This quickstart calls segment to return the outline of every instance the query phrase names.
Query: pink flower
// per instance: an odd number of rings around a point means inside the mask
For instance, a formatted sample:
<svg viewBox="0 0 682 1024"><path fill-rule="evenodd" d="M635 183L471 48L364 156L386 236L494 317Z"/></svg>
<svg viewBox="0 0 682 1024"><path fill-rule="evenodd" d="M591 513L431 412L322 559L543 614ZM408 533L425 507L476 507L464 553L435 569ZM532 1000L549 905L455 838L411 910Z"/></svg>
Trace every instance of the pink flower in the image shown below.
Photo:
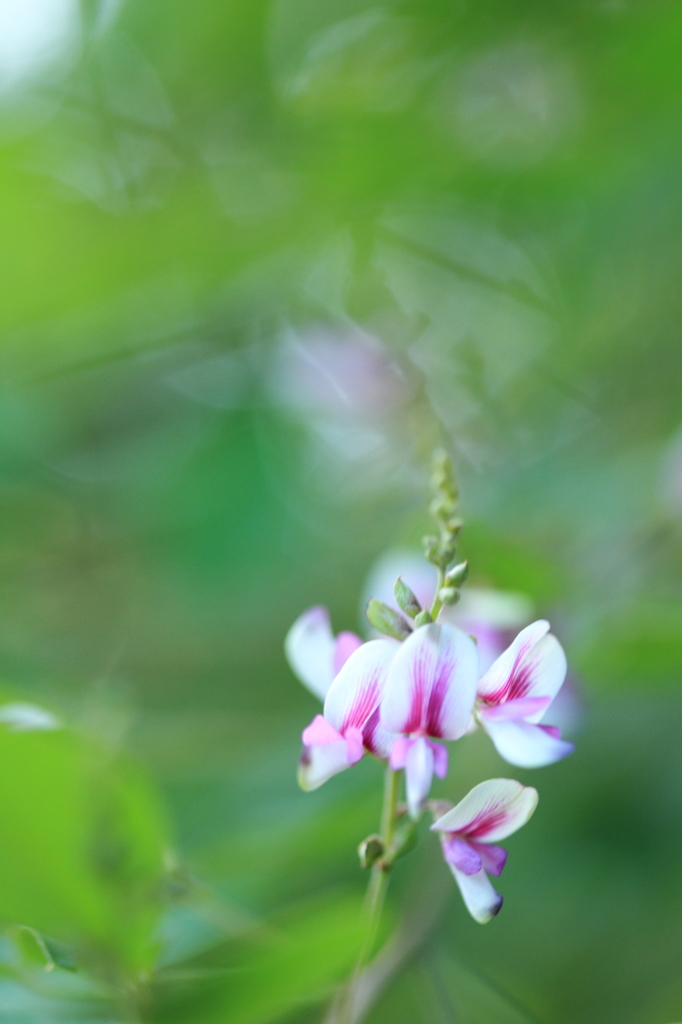
<svg viewBox="0 0 682 1024"><path fill-rule="evenodd" d="M507 762L520 767L540 767L557 761L571 753L575 745L561 739L559 730L555 727L541 724L541 720L564 682L566 671L566 657L558 640L548 632L550 627L548 621L540 620L525 628L479 680L475 717L491 738L498 752Z"/></svg>
<svg viewBox="0 0 682 1024"><path fill-rule="evenodd" d="M343 632L334 638L327 609L321 606L315 606L303 613L291 627L285 640L285 653L291 669L303 684L316 696L324 700L335 677L352 653L362 645L362 640L352 632Z"/></svg>
<svg viewBox="0 0 682 1024"><path fill-rule="evenodd" d="M394 771L405 767L407 800L411 815L417 818L422 803L428 794L434 772L441 778L446 775L448 762L446 749L435 741L459 739L469 728L475 699L478 661L475 643L468 635L450 625L429 624L416 629L398 648L390 664L380 711L381 726L390 733L398 734L391 748L390 763Z"/></svg>
<svg viewBox="0 0 682 1024"><path fill-rule="evenodd" d="M358 647L345 662L333 681L326 696L323 715L317 715L302 734L304 749L299 766L298 783L305 790L316 789L333 776L359 761L366 751L380 758L388 758L393 738L388 736L379 721L379 707L384 691L388 670L400 645L396 640L386 639L371 641Z"/></svg>
<svg viewBox="0 0 682 1024"><path fill-rule="evenodd" d="M515 832L529 820L538 802L537 790L510 779L492 779L475 786L461 802L437 819L431 828L440 833L444 857L456 880L467 908L477 922L486 923L499 912L503 901L488 879L488 874L500 876L507 858L506 850L493 844Z"/></svg>

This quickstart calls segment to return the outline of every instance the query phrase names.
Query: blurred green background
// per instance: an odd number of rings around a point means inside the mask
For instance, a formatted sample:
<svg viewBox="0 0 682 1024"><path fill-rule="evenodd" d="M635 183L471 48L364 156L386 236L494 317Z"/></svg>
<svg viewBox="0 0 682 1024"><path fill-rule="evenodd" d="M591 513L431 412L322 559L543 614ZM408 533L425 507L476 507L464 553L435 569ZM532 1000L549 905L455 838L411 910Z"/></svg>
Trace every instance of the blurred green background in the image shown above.
<svg viewBox="0 0 682 1024"><path fill-rule="evenodd" d="M473 582L526 592L565 645L581 710L575 756L541 772L510 770L479 734L457 745L442 793L458 800L471 784L501 773L538 787L541 805L531 824L511 841L502 914L484 929L469 919L435 845L427 841L395 868L385 928L399 935L366 1021L441 1024L668 1024L682 1017L681 928L682 407L680 403L682 283L682 8L664 0L576 0L572 3L326 0L145 0L0 0L0 668L4 700L40 703L68 725L63 731L0 733L0 1021L105 1024L312 1024L323 1019L325 1003L357 954L364 881L354 847L378 822L381 770L368 760L309 795L294 784L301 730L319 708L286 667L281 642L292 620L310 604L328 604L336 628L358 629L360 597L371 563L388 548L415 544L426 527L428 454L437 442L451 449L460 477Z"/></svg>

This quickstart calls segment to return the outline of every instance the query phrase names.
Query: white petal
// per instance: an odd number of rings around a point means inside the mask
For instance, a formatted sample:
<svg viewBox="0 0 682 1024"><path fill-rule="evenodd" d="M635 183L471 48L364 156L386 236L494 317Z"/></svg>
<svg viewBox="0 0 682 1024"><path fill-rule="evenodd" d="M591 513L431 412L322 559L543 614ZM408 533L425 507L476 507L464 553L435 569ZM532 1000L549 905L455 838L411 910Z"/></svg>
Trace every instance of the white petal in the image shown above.
<svg viewBox="0 0 682 1024"><path fill-rule="evenodd" d="M378 706L383 694L388 669L400 647L399 642L391 639L369 641L357 649L345 663L336 677L326 696L323 715L342 734L350 725L362 729Z"/></svg>
<svg viewBox="0 0 682 1024"><path fill-rule="evenodd" d="M407 804L410 814L413 818L419 818L422 803L428 795L431 786L434 770L434 755L430 745L422 736L410 742L406 760L405 771Z"/></svg>
<svg viewBox="0 0 682 1024"><path fill-rule="evenodd" d="M478 688L479 696L493 704L528 697L554 697L563 683L566 673L566 659L562 647L555 637L547 634L550 625L543 619L525 628L505 652L495 662L479 681ZM541 711L536 720L543 716Z"/></svg>
<svg viewBox="0 0 682 1024"><path fill-rule="evenodd" d="M554 736L541 726L522 721L514 722L489 722L481 715L482 725L490 737L498 752L507 762L518 767L529 768L541 767L557 762L574 751L574 744Z"/></svg>
<svg viewBox="0 0 682 1024"><path fill-rule="evenodd" d="M303 613L290 628L285 640L285 653L291 669L303 684L316 696L323 701L334 678L334 660L335 642L327 609L321 606L316 606Z"/></svg>
<svg viewBox="0 0 682 1024"><path fill-rule="evenodd" d="M390 732L422 735L453 740L460 738L468 730L475 695L478 659L475 643L468 635L449 625L429 624L416 630L403 642L390 667L381 712L381 722Z"/></svg>
<svg viewBox="0 0 682 1024"><path fill-rule="evenodd" d="M452 865L449 866L458 885L467 909L473 918L479 923L484 924L491 920L500 910L503 902L502 898L494 889L483 869L475 874L471 875L466 875Z"/></svg>
<svg viewBox="0 0 682 1024"><path fill-rule="evenodd" d="M300 759L298 773L298 784L304 791L311 791L317 789L330 778L349 767L348 746L344 739L337 742L313 747L305 747Z"/></svg>
<svg viewBox="0 0 682 1024"><path fill-rule="evenodd" d="M452 832L474 841L490 843L499 841L515 832L527 822L537 806L538 795L536 790L509 779L492 779L475 786L462 801L435 822L431 829L443 832Z"/></svg>

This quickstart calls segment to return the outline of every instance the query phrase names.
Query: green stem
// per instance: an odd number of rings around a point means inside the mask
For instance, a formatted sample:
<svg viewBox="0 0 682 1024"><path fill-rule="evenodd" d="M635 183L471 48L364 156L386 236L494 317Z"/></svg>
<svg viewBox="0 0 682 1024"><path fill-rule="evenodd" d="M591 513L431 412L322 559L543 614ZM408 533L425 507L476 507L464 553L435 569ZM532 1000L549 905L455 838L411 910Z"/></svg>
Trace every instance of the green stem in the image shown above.
<svg viewBox="0 0 682 1024"><path fill-rule="evenodd" d="M387 889L391 864L389 851L393 840L396 822L396 810L400 784L400 771L393 771L387 764L385 773L384 794L381 818L381 837L384 849L388 857L382 857L372 868L365 900L366 930L362 946L349 982L340 1019L347 1024L354 1024L359 981L366 963L373 949Z"/></svg>
<svg viewBox="0 0 682 1024"><path fill-rule="evenodd" d="M440 589L445 585L445 577L444 570L438 566L438 580L433 604L430 610L431 617L435 622L442 607L442 602L439 598Z"/></svg>

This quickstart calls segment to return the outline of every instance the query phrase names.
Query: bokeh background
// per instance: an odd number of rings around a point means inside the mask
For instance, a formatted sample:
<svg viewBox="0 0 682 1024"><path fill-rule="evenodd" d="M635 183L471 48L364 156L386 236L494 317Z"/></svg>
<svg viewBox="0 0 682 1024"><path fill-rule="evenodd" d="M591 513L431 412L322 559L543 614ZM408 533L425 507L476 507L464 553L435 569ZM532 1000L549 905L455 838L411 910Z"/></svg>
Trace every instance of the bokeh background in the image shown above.
<svg viewBox="0 0 682 1024"><path fill-rule="evenodd" d="M480 1024L668 1024L682 1017L681 933L682 521L682 175L682 8L664 0L575 0L571 2L270 0L0 0L0 671L3 701L32 701L59 717L63 730L0 733L0 1020L10 1023L314 1024L357 953L364 881L354 848L378 824L381 770L368 760L309 795L294 784L301 730L319 708L286 667L281 644L291 621L310 604L328 604L336 629L360 629L360 600L372 563L389 548L415 548L427 526L429 452L443 443L455 457L466 521L461 551L472 563L472 583L523 592L552 623L570 658L576 754L536 773L510 770L479 734L458 743L443 794L456 799L481 778L511 774L540 789L538 814L510 844L502 914L483 929L470 920L429 835L395 869L384 932L397 934L366 1021Z"/></svg>

